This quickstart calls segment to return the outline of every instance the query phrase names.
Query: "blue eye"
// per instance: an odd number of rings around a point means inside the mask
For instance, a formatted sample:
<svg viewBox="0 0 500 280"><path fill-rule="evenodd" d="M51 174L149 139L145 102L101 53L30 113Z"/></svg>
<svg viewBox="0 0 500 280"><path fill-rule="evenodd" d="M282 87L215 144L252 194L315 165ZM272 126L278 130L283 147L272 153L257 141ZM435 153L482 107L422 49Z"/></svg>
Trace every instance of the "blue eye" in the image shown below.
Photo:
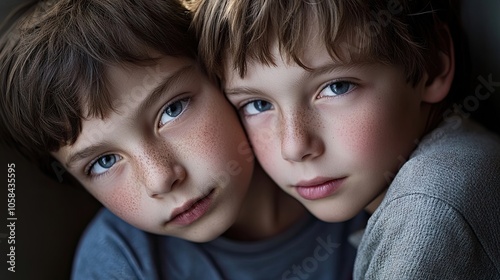
<svg viewBox="0 0 500 280"><path fill-rule="evenodd" d="M356 85L350 82L346 81L337 81L339 82L334 82L326 86L321 92L321 96L336 96L345 94L351 91Z"/></svg>
<svg viewBox="0 0 500 280"><path fill-rule="evenodd" d="M117 155L113 154L108 154L110 155L105 155L98 158L90 167L88 172L92 175L99 175L104 173L112 167L117 161L121 159L121 157Z"/></svg>
<svg viewBox="0 0 500 280"><path fill-rule="evenodd" d="M243 106L243 111L245 115L254 115L273 109L273 108L272 104L266 101L262 100L256 100L250 102Z"/></svg>
<svg viewBox="0 0 500 280"><path fill-rule="evenodd" d="M162 113L159 124L160 127L173 120L183 113L189 102L189 98L185 98L180 100L173 102L167 106L166 107Z"/></svg>

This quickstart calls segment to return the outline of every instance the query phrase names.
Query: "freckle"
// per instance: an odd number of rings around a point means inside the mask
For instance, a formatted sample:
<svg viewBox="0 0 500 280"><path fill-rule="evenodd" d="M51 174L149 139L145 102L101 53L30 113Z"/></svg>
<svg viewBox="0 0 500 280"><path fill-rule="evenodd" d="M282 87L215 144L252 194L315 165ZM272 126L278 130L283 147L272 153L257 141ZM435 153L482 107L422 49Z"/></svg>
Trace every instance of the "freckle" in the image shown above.
<svg viewBox="0 0 500 280"><path fill-rule="evenodd" d="M376 116L368 110L364 109L366 111L357 115L360 117L354 117L347 115L343 116L342 119L347 120L341 126L342 131L341 132L349 145L349 146L357 151L361 152L370 147L369 142L373 140L372 136L376 135L380 132L375 131L376 127L373 122L376 120Z"/></svg>
<svg viewBox="0 0 500 280"><path fill-rule="evenodd" d="M323 128L325 126L324 125L320 117L314 112L307 112L304 114L298 114L291 117L295 119L296 124L294 127L294 135L299 136L303 136L308 134L306 133L315 133L319 128Z"/></svg>
<svg viewBox="0 0 500 280"><path fill-rule="evenodd" d="M110 199L110 203L115 210L117 215L125 217L131 214L129 213L134 213L138 212L137 198L140 197L136 195L136 191L134 189L133 183L127 182L125 186L119 186L119 191L113 193Z"/></svg>
<svg viewBox="0 0 500 280"><path fill-rule="evenodd" d="M146 153L140 157L143 159L139 159L139 162L148 166L143 166L139 168L145 172L151 172L151 167L161 168L166 165L172 162L173 158L172 150L172 146L167 143L163 142L156 142L152 143L146 143L142 144L146 147Z"/></svg>
<svg viewBox="0 0 500 280"><path fill-rule="evenodd" d="M193 146L193 151L196 151L210 153L219 145L225 141L225 139L221 139L221 134L223 130L228 130L223 126L227 125L227 121L223 119L219 119L218 121L203 121L200 125L199 129L194 133L190 137L189 141Z"/></svg>

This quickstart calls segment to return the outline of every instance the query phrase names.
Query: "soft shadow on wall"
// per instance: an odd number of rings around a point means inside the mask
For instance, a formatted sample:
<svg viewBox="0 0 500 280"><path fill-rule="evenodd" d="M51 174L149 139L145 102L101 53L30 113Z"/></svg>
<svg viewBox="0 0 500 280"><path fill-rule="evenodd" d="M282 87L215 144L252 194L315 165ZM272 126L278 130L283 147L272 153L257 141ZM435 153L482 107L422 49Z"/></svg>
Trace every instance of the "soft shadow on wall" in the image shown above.
<svg viewBox="0 0 500 280"><path fill-rule="evenodd" d="M473 92L469 96L468 100L464 100L463 106L465 113L470 113L472 117L477 119L483 123L489 128L500 134L500 36L500 17L497 16L500 9L500 1L496 0L481 0L477 1L467 0L462 0L462 16L464 25L468 38L471 53L473 78L472 85Z"/></svg>
<svg viewBox="0 0 500 280"><path fill-rule="evenodd" d="M0 252L0 279L69 279L73 256L80 236L83 230L100 206L98 202L82 188L58 182L47 177L11 149L0 147L1 161L1 175L4 179L1 187L0 198ZM15 174L15 191L9 192L7 188L8 166L14 167L9 172ZM8 193L15 193L15 205L7 203ZM15 264L15 274L7 270ZM12 259L13 252L15 263L6 263ZM15 227L7 228L8 224L13 222ZM9 206L14 206L10 217ZM9 244L13 239L16 244ZM15 218L15 220L7 220L7 218ZM10 246L15 246L13 251Z"/></svg>

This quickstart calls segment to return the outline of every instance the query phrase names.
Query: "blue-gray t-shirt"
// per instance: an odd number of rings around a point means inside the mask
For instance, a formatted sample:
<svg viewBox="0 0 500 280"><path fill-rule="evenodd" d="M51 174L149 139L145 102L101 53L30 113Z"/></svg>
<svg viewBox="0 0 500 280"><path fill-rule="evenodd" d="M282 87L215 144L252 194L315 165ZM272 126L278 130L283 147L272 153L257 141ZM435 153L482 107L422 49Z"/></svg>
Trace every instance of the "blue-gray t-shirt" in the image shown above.
<svg viewBox="0 0 500 280"><path fill-rule="evenodd" d="M361 214L349 221L341 223L325 223L310 215L280 235L262 241L246 242L231 240L221 237L206 243L195 243L173 237L156 235L144 232L126 223L106 209L102 209L97 215L84 233L75 256L72 279L220 279L288 279L292 280L307 279L351 279L356 250L348 241L348 236L366 226L367 215Z"/></svg>

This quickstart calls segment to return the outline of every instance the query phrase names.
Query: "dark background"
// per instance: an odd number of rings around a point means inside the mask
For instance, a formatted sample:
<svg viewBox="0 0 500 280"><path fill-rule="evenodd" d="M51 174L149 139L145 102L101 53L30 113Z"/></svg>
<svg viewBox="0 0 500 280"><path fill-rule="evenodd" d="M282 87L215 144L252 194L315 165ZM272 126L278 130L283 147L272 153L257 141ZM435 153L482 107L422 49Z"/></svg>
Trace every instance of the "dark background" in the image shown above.
<svg viewBox="0 0 500 280"><path fill-rule="evenodd" d="M0 146L0 176L3 176L0 195L0 279L68 279L74 250L80 234L99 206L97 202L82 189L52 180L42 174L11 149ZM465 27L468 33L473 61L474 87L481 85L477 77L481 76L487 79L490 74L493 81L500 82L500 18L498 14L500 10L500 0L482 0L476 1L468 0L462 4L462 11ZM7 272L8 265L6 261L8 250L6 235L8 234L7 221L7 163L15 163L16 185L16 252L16 273ZM500 87L496 87L490 98L480 102L478 110L473 113L474 117L481 120L494 130L500 133L500 123L498 110L500 109ZM24 2L19 0L0 0L0 19L4 18L16 4Z"/></svg>
<svg viewBox="0 0 500 280"><path fill-rule="evenodd" d="M101 205L82 188L73 186L53 180L44 175L11 149L0 146L0 209L0 280L20 279L54 280L69 279L73 255L79 238L86 225ZM7 255L10 252L6 237L9 233L7 217L7 180L8 163L15 163L16 186L15 196L16 202L15 255L16 259L15 274L8 271ZM24 0L0 0L0 19L3 20L10 10Z"/></svg>

